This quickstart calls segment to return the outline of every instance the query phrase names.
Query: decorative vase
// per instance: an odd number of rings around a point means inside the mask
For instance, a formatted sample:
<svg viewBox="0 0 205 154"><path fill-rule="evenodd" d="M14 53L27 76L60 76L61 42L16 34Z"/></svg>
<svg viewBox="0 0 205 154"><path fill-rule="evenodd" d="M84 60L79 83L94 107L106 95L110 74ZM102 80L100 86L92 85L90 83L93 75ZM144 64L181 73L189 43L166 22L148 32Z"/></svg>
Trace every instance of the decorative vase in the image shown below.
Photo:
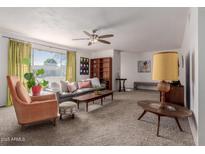
<svg viewBox="0 0 205 154"><path fill-rule="evenodd" d="M41 92L42 87L39 85L34 86L32 88L32 92L33 96L39 96Z"/></svg>
<svg viewBox="0 0 205 154"><path fill-rule="evenodd" d="M96 90L95 93L95 95L100 95L100 91Z"/></svg>

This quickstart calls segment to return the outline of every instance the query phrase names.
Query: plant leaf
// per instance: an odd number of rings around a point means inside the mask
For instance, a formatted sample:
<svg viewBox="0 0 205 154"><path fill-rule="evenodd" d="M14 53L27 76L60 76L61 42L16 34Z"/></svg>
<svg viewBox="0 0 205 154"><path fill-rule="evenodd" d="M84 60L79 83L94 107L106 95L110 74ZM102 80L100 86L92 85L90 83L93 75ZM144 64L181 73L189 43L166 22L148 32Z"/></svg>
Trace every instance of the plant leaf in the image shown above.
<svg viewBox="0 0 205 154"><path fill-rule="evenodd" d="M44 80L41 80L40 84L42 87L46 87L47 86L49 82L43 79Z"/></svg>
<svg viewBox="0 0 205 154"><path fill-rule="evenodd" d="M26 73L25 72L24 77L26 80L30 80L34 77L33 74L34 73Z"/></svg>
<svg viewBox="0 0 205 154"><path fill-rule="evenodd" d="M37 76L41 75L45 73L44 69L38 69L36 72L36 76Z"/></svg>

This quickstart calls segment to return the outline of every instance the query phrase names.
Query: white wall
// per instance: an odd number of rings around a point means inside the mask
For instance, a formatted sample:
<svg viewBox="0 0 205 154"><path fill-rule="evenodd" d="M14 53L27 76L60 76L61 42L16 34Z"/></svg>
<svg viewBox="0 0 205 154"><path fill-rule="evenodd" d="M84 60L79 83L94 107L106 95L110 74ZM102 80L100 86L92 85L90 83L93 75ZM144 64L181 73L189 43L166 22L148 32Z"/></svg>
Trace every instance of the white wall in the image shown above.
<svg viewBox="0 0 205 154"><path fill-rule="evenodd" d="M91 53L89 52L83 52L77 51L76 54L76 80L78 81L86 79L90 77L90 66L89 69L89 75L80 75L80 57L90 58L89 59L91 58Z"/></svg>
<svg viewBox="0 0 205 154"><path fill-rule="evenodd" d="M108 57L113 57L113 51L114 53L113 49L108 49L110 50L105 50L92 52L91 57L94 58Z"/></svg>
<svg viewBox="0 0 205 154"><path fill-rule="evenodd" d="M144 82L157 82L152 80L152 67L153 53L155 52L143 52L137 53L125 52L121 52L121 77L123 78L127 78L126 85L127 88L133 88L133 85L135 81ZM139 61L143 60L141 61L150 60L151 62L151 72L149 73L139 73L138 70L138 61ZM180 69L180 80L183 85L184 83L184 76L182 72L183 72L183 68L181 66ZM172 51L179 51L180 55L182 55L179 49L175 49Z"/></svg>
<svg viewBox="0 0 205 154"><path fill-rule="evenodd" d="M189 101L186 96L186 89L189 90L190 94L189 93L190 98L190 109L193 111L194 115L193 117L189 119L192 132L194 139L196 144L198 144L198 136L197 132L198 118L198 9L196 8L191 8L188 13L187 18L187 22L185 28L184 36L181 49L185 56L185 58L184 58L186 62L184 74L186 75L185 82L185 100L187 104ZM190 75L188 75L188 72L190 72ZM189 89L188 85L189 83L190 87Z"/></svg>
<svg viewBox="0 0 205 154"><path fill-rule="evenodd" d="M125 52L121 52L121 78L127 78L126 85L127 88L133 88L133 85L135 81L148 82L153 82L151 76L152 78L152 73L138 73L138 67L137 62L140 60L151 60L152 63L152 52L134 53Z"/></svg>
<svg viewBox="0 0 205 154"><path fill-rule="evenodd" d="M8 39L0 37L0 106L4 106L6 104L7 98L7 83L6 76L8 73L8 41L9 43Z"/></svg>
<svg viewBox="0 0 205 154"><path fill-rule="evenodd" d="M120 51L114 50L113 55L113 66L112 70L113 84L113 90L117 90L119 88L118 85L119 87L119 82L115 80L117 79L115 78L119 78L121 70L121 56Z"/></svg>
<svg viewBox="0 0 205 154"><path fill-rule="evenodd" d="M198 86L198 144L204 146L205 144L205 124L204 120L205 114L205 76L205 67L204 69L205 63L205 28L204 30L205 24L205 8L199 8L198 11L198 55L195 56L198 58L195 62L197 64L199 64L195 66L199 68L198 69L196 73L198 74L198 78L194 79L197 81L198 81L196 86Z"/></svg>

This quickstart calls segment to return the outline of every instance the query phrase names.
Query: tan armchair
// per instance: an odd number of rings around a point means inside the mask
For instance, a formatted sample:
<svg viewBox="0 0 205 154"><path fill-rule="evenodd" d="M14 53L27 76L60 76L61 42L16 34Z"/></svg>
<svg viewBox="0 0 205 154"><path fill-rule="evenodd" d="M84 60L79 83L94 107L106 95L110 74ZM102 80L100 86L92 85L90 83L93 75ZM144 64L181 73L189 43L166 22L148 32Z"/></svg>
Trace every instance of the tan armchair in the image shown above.
<svg viewBox="0 0 205 154"><path fill-rule="evenodd" d="M19 124L23 126L41 121L45 121L47 120L52 121L53 125L55 126L58 113L58 105L57 100L55 94L46 95L40 96L31 96L31 98L26 90L24 91L24 95L27 96L27 100L31 100L29 101L25 101L20 98L17 90L17 86L20 81L18 77L14 76L7 76L8 86L10 90L11 95L17 118Z"/></svg>

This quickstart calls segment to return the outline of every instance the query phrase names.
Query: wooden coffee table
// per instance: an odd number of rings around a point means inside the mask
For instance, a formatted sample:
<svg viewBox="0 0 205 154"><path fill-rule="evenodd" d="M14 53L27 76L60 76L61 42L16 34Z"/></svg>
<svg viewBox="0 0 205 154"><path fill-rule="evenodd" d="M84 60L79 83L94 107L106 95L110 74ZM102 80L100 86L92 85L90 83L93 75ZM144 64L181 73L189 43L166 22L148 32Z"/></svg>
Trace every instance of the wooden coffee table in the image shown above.
<svg viewBox="0 0 205 154"><path fill-rule="evenodd" d="M144 109L143 113L139 116L138 120L139 120L144 116L146 112L150 112L156 114L158 117L157 134L157 136L159 136L160 118L162 116L164 116L174 118L181 132L182 131L183 131L178 120L178 118L185 118L191 116L192 116L192 111L191 111L184 107L177 105L169 103L166 103L167 108L159 108L159 102L155 101L151 101L145 100L147 101L140 101L139 100L138 105Z"/></svg>
<svg viewBox="0 0 205 154"><path fill-rule="evenodd" d="M89 102L92 102L96 100L101 99L101 105L103 105L103 99L108 96L111 96L113 101L113 91L109 90L104 90L99 92L101 93L99 94L95 94L95 92L86 94L79 96L71 98L75 101L76 101L78 108L79 110L79 104L81 103L85 103L86 105L86 112L88 112L88 106Z"/></svg>

